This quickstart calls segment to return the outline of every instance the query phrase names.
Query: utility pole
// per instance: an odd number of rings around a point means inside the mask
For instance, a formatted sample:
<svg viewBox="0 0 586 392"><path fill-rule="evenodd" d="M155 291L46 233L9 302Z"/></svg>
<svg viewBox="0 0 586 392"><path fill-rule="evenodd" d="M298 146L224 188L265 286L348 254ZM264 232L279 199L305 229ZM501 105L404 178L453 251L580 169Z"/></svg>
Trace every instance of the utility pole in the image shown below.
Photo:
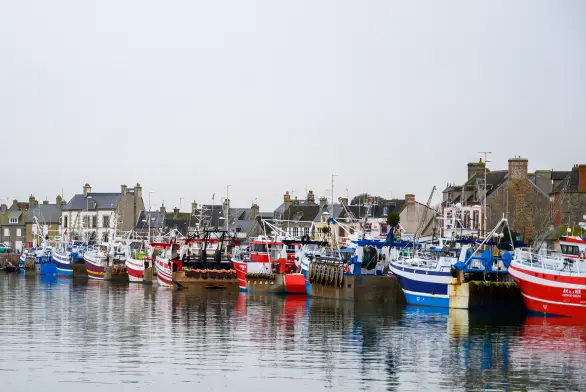
<svg viewBox="0 0 586 392"><path fill-rule="evenodd" d="M229 230L229 206L230 202L229 195L229 188L233 185L229 184L226 187L226 214L225 218L226 230L227 234Z"/></svg>
<svg viewBox="0 0 586 392"><path fill-rule="evenodd" d="M330 217L333 218L334 216L334 177L339 176L335 173L333 173L331 177L332 186L331 187L331 210Z"/></svg>
<svg viewBox="0 0 586 392"><path fill-rule="evenodd" d="M487 206L487 163L489 162L489 158L487 157L493 152L484 151L483 152L479 152L479 153L484 155L484 195L482 209L483 207L483 228L482 232L484 237L486 234L487 218L486 214Z"/></svg>

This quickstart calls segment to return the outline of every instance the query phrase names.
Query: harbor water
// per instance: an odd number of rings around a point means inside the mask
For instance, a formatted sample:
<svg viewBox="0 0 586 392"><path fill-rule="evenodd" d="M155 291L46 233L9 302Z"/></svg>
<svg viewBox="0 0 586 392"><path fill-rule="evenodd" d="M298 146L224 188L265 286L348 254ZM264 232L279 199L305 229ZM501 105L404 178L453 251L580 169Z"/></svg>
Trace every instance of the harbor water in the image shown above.
<svg viewBox="0 0 586 392"><path fill-rule="evenodd" d="M191 289L175 292L155 286L73 280L0 273L0 381L3 391L170 391L317 391L327 389L338 391L548 390L586 390L586 326L578 320L555 318L527 318L522 314L471 314L465 311L309 299L303 296L251 295L221 291L199 291Z"/></svg>

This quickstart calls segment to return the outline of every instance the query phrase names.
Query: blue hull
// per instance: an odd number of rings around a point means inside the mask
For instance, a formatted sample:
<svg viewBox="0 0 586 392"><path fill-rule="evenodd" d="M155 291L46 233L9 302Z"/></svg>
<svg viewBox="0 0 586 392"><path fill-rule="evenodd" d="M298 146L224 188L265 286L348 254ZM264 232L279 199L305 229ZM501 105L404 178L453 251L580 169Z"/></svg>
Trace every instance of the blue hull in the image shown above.
<svg viewBox="0 0 586 392"><path fill-rule="evenodd" d="M415 305L437 307L445 307L445 308L449 307L449 298L444 298L432 296L429 296L429 294L418 293L414 293L410 294L404 292L407 304L411 305Z"/></svg>
<svg viewBox="0 0 586 392"><path fill-rule="evenodd" d="M306 293L307 295L311 295L311 285L308 278L308 271L304 269L302 269L305 282Z"/></svg>
<svg viewBox="0 0 586 392"><path fill-rule="evenodd" d="M41 270L41 275L54 276L58 275L57 274L57 268L55 264L53 263L46 263L40 265L41 267L40 272Z"/></svg>
<svg viewBox="0 0 586 392"><path fill-rule="evenodd" d="M414 267L416 268L391 264L392 270L399 282L406 299L407 304L412 305L416 305L438 307L449 307L448 286L452 279L451 273L447 272L430 271L425 269Z"/></svg>
<svg viewBox="0 0 586 392"><path fill-rule="evenodd" d="M67 263L64 263L56 262L57 275L60 276L71 277L73 276L72 265Z"/></svg>

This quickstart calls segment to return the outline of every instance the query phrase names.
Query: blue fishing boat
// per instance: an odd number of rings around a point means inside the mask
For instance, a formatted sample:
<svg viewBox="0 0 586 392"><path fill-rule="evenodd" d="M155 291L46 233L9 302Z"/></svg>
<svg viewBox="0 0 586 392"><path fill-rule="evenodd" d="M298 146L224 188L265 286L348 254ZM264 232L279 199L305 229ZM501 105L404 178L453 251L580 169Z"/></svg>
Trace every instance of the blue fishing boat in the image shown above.
<svg viewBox="0 0 586 392"><path fill-rule="evenodd" d="M407 304L441 307L450 307L449 286L457 275L461 272L465 273L469 279L476 277L483 279L506 274L512 258L508 252L501 254L487 247L499 245L501 243L490 240L494 237L502 238L502 233L497 233L498 230L507 227L507 220L503 218L485 239L472 242L463 240L464 245L455 239L449 241L453 246L444 245L440 241L440 246L425 250L414 248L413 252L404 253L401 249L394 248L391 256L390 271L398 279L405 297ZM454 250L454 245L460 245L459 249Z"/></svg>
<svg viewBox="0 0 586 392"><path fill-rule="evenodd" d="M83 244L75 243L73 245L65 246L61 246L53 252L53 259L56 266L57 275L63 277L73 277L73 265L78 264L84 264L83 254L87 250L87 246Z"/></svg>

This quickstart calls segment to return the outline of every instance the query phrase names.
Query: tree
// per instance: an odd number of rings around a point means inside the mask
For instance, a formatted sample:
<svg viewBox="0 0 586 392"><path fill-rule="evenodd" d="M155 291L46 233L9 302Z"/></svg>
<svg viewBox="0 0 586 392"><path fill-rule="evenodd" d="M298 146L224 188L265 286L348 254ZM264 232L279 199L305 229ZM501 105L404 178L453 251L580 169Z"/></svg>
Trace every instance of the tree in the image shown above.
<svg viewBox="0 0 586 392"><path fill-rule="evenodd" d="M321 232L324 234L328 234L330 231L330 230L329 226L326 226L321 228Z"/></svg>
<svg viewBox="0 0 586 392"><path fill-rule="evenodd" d="M387 217L387 222L389 226L394 227L398 226L400 222L400 214L397 212L390 212Z"/></svg>
<svg viewBox="0 0 586 392"><path fill-rule="evenodd" d="M361 193L352 198L351 202L350 200L350 205L361 205L365 204L368 200L370 198L374 198L377 204L382 205L385 200L385 199L379 196L374 196L370 195L367 193Z"/></svg>

